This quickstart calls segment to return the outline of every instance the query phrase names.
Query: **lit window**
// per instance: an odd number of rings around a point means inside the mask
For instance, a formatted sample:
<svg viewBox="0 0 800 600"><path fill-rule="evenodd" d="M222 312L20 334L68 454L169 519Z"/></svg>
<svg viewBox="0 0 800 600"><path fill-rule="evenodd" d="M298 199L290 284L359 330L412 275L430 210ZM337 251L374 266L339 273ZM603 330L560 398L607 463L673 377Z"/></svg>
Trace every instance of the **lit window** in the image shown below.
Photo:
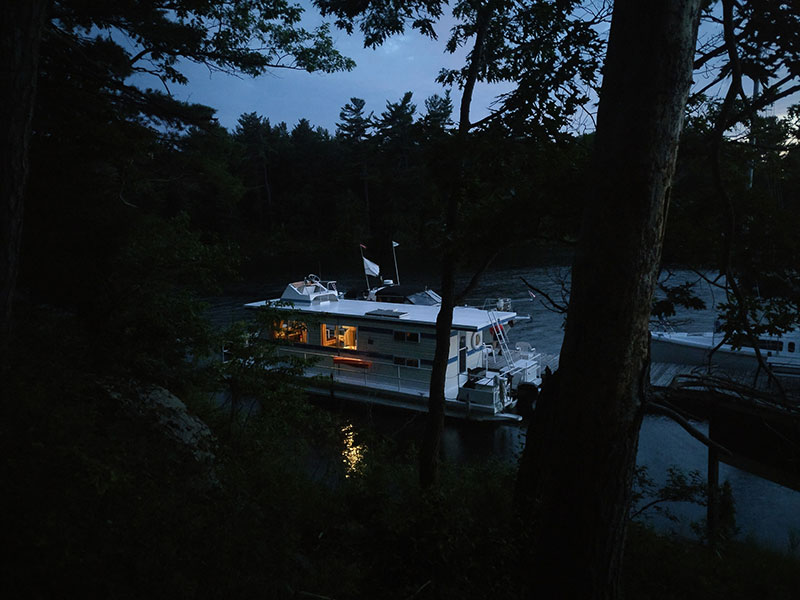
<svg viewBox="0 0 800 600"><path fill-rule="evenodd" d="M276 328L273 335L274 339L297 343L307 343L307 328L305 323L298 321L280 321L276 324Z"/></svg>
<svg viewBox="0 0 800 600"><path fill-rule="evenodd" d="M326 347L330 347L350 349L357 349L357 326L343 326L327 324L321 324L321 333L322 345Z"/></svg>

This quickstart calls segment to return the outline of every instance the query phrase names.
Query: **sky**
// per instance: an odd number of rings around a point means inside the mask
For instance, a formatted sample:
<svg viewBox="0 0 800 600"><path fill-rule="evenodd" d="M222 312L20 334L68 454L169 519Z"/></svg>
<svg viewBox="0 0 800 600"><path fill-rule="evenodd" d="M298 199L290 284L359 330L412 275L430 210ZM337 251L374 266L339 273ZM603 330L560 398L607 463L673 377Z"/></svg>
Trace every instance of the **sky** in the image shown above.
<svg viewBox="0 0 800 600"><path fill-rule="evenodd" d="M357 65L352 71L329 74L282 69L273 69L257 78L232 76L217 72L211 73L206 66L187 63L181 69L191 82L185 86L171 86L170 91L176 98L217 108L216 118L227 129L235 128L239 115L254 112L276 124L284 120L290 128L301 118L307 118L313 126L320 126L334 133L341 109L353 96L366 100L365 111L378 115L385 110L387 101L398 102L407 91L411 91L419 112L424 112L424 99L434 94L444 95L445 88L434 81L442 67L457 68L463 67L465 52L455 55L445 54L444 49L449 27L438 26L439 40L431 40L414 31L391 38L376 50L363 49L363 39L357 32L350 36L332 27L336 48L343 54L355 60ZM490 105L497 95L511 87L482 84L476 87L471 120L476 121L488 114ZM155 77L139 80L138 85L157 88L161 85ZM452 90L453 103L457 107L461 96L459 90Z"/></svg>
<svg viewBox="0 0 800 600"><path fill-rule="evenodd" d="M412 30L391 38L376 49L364 49L362 36L357 32L350 36L332 26L331 30L337 50L355 60L358 65L351 71L328 74L276 68L256 78L209 71L206 66L185 62L181 69L190 80L187 86L171 86L170 91L176 98L213 107L220 124L233 131L241 114L252 112L268 118L272 124L286 122L290 129L302 118L308 119L313 126L320 126L334 134L341 109L353 96L365 99L367 113L374 112L376 116L385 110L387 101L398 102L407 91L411 91L419 113L424 112L424 100L434 94L444 95L445 88L434 81L441 68L461 68L468 50L463 48L453 55L444 52L444 47L452 21L452 16L446 16L437 25L438 41L427 38ZM475 88L471 117L473 123L489 114L491 105L498 95L511 89L511 84L479 84ZM304 27L311 28L322 21L315 9L310 7L303 22ZM767 112L784 115L787 105L799 101L796 95ZM156 78L145 76L136 83L141 86L158 88L161 84ZM455 88L451 93L456 115L461 93ZM695 74L697 84L704 84L701 74ZM301 0L301 5L310 6L308 0Z"/></svg>

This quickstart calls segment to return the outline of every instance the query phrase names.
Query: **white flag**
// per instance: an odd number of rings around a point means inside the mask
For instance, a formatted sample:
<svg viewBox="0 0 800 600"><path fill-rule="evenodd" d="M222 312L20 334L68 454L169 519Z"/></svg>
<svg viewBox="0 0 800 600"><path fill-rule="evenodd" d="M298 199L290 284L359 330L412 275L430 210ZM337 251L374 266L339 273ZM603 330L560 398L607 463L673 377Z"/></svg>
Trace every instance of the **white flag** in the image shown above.
<svg viewBox="0 0 800 600"><path fill-rule="evenodd" d="M380 270L379 265L363 257L365 274L377 277L379 276Z"/></svg>
<svg viewBox="0 0 800 600"><path fill-rule="evenodd" d="M400 244L394 241L392 241L393 248L400 246L398 245Z"/></svg>

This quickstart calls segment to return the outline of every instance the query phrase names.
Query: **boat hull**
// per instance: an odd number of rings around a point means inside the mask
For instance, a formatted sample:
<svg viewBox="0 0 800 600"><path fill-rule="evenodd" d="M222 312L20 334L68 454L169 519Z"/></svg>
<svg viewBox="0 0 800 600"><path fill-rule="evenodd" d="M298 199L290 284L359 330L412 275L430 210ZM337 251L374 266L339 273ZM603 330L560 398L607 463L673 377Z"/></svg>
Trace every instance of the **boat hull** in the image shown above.
<svg viewBox="0 0 800 600"><path fill-rule="evenodd" d="M698 334L653 332L651 338L651 362L671 363L704 366L714 366L728 370L754 369L758 367L758 362L754 349L747 347L735 349L727 344L717 347L722 338L719 334L703 333ZM800 375L800 357L797 353L777 352L762 349L761 354L775 372L788 375Z"/></svg>
<svg viewBox="0 0 800 600"><path fill-rule="evenodd" d="M332 380L328 381L319 379L310 382L306 381L304 386L307 392L315 397L323 399L339 400L420 413L428 413L428 395L421 392L417 393L383 390ZM516 401L510 402L502 412L495 412L492 406L465 401L445 399L445 416L452 418L483 422L516 423L522 421L522 417L512 411L515 407Z"/></svg>

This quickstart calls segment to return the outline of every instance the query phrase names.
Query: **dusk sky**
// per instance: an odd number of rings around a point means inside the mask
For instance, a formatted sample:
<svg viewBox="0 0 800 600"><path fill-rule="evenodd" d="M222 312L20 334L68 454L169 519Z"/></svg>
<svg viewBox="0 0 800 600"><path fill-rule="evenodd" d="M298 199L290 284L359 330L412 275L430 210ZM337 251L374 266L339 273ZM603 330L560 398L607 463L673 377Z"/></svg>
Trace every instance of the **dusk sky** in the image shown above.
<svg viewBox="0 0 800 600"><path fill-rule="evenodd" d="M453 19L446 14L437 26L438 40L429 39L412 30L390 39L375 50L363 48L363 37L357 32L349 36L331 26L336 48L343 54L355 60L357 65L352 71L327 74L276 68L256 78L244 76L237 77L218 72L212 73L203 65L185 63L182 69L191 82L185 86L172 85L169 90L176 98L214 107L220 124L232 131L242 113L255 112L275 124L286 122L290 129L302 118L308 119L313 126L320 126L334 133L341 109L353 97L365 98L367 113L374 112L376 116L385 110L387 101L398 102L406 91L411 91L419 113L424 112L424 100L434 94L444 95L445 89L434 80L442 67L456 68L464 65L467 49L462 48L454 55L445 53L444 48ZM476 121L486 116L498 95L512 88L510 84L490 85L479 83L475 89L471 121ZM309 8L303 23L309 29L323 21L315 9ZM787 106L798 101L796 95L778 103L771 113L784 114ZM137 79L140 86L160 88L160 81L150 76L143 76ZM451 92L456 117L461 96L460 90L454 88ZM578 116L584 120L583 126L593 127L584 114ZM702 74L695 74L696 83L702 85ZM749 80L744 87L749 92L751 86ZM591 112L597 107L586 106ZM299 3L308 6L306 0Z"/></svg>
<svg viewBox="0 0 800 600"><path fill-rule="evenodd" d="M216 108L220 123L231 130L242 113L254 111L276 124L284 120L291 128L301 118L306 118L315 126L321 126L334 133L341 108L353 97L365 98L367 112L373 111L377 116L385 109L386 101L397 102L407 90L414 92L413 100L420 112L424 111L424 99L437 93L443 96L445 89L434 81L441 68L463 66L465 51L453 56L444 52L444 45L449 35L449 26L437 26L438 40L430 40L413 31L391 38L382 46L374 50L363 48L363 37L356 32L351 36L332 27L333 37L340 52L356 61L357 65L352 71L329 74L281 69L275 69L257 78L228 76L222 73L212 73L203 65L187 64L182 69L191 82L186 86L171 86L170 90L175 97ZM497 95L510 87L483 85L476 86L472 115L473 122L487 115L489 106ZM151 77L142 77L138 85L159 88L159 81ZM455 88L452 92L454 106L458 105L461 95ZM311 23L320 21L318 13Z"/></svg>

